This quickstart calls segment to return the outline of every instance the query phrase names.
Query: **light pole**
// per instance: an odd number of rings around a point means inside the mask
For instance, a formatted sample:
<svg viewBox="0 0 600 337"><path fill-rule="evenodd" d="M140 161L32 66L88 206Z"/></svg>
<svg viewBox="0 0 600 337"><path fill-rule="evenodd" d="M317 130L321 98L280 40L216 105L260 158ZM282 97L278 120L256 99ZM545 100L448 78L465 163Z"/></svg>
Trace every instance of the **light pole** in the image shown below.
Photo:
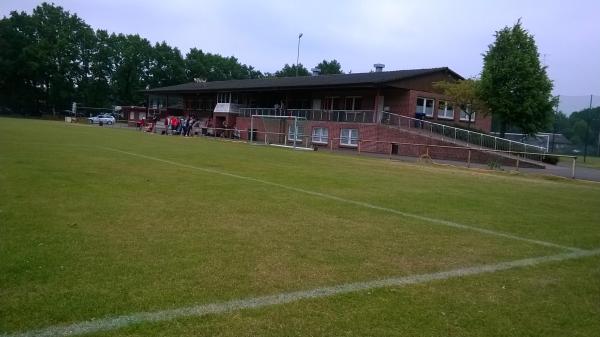
<svg viewBox="0 0 600 337"><path fill-rule="evenodd" d="M299 59L299 52L300 44L300 40L303 35L303 33L300 33L298 37L298 41L297 54L296 71L296 78L298 75Z"/></svg>

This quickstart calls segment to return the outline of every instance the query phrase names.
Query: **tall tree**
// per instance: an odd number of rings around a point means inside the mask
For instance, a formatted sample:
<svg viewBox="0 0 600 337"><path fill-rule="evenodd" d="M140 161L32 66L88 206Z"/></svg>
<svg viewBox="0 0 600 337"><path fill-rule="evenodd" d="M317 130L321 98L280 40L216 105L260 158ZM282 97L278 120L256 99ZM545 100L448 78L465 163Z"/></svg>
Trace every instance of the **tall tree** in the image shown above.
<svg viewBox="0 0 600 337"><path fill-rule="evenodd" d="M12 11L9 17L0 20L0 101L5 109L12 112L21 113L26 113L37 110L41 89L38 84L40 80L41 56L37 51L35 41L35 26L31 17L24 12Z"/></svg>
<svg viewBox="0 0 600 337"><path fill-rule="evenodd" d="M152 47L147 39L142 38L138 35L128 35L118 34L114 39L115 50L114 55L115 60L114 65L114 73L111 80L111 85L115 99L115 103L119 105L143 104L143 95L140 91L147 88L150 77L150 69L152 62Z"/></svg>
<svg viewBox="0 0 600 337"><path fill-rule="evenodd" d="M283 68L273 74L277 77L293 77L297 75L300 76L309 76L310 72L301 64L300 63L297 67L294 63L294 65L285 64Z"/></svg>
<svg viewBox="0 0 600 337"><path fill-rule="evenodd" d="M111 88L111 82L114 74L115 68L116 36L104 30L96 31L94 39L95 43L88 51L90 54L90 63L88 76L89 80L79 86L77 103L78 102L87 106L98 107L107 107L114 104L114 97Z"/></svg>
<svg viewBox="0 0 600 337"><path fill-rule="evenodd" d="M178 48L173 48L163 41L162 43L156 43L152 51L151 58L151 62L149 70L149 80L148 85L151 87L156 87L180 84L186 80L185 66L185 62Z"/></svg>
<svg viewBox="0 0 600 337"><path fill-rule="evenodd" d="M440 90L455 104L468 116L468 128L470 129L473 118L475 112L480 113L484 115L488 113L488 108L480 96L480 80L473 78L456 81L454 82L442 81L434 83L434 87Z"/></svg>
<svg viewBox="0 0 600 337"><path fill-rule="evenodd" d="M40 62L39 74L41 75L41 87L44 93L46 105L53 111L58 108L68 108L76 95L77 85L84 79L86 70L82 65L86 64L89 59L85 60L87 56L84 52L87 46L86 37L91 38L93 32L89 26L75 14L70 13L59 6L43 3L35 9L31 17L35 28L35 51Z"/></svg>
<svg viewBox="0 0 600 337"><path fill-rule="evenodd" d="M330 74L342 74L343 72L341 68L341 64L336 60L335 59L330 61L325 60L321 61L316 67L319 68L321 74L325 75Z"/></svg>
<svg viewBox="0 0 600 337"><path fill-rule="evenodd" d="M551 93L553 85L546 72L546 67L540 64L538 51L533 36L526 31L519 20L513 27L506 27L495 33L495 41L484 55L484 65L481 77L481 92L483 100L490 109L491 113L500 120L500 132L503 136L510 125L520 128L524 133L532 134L546 127L551 119L554 103Z"/></svg>
<svg viewBox="0 0 600 337"><path fill-rule="evenodd" d="M246 79L259 78L263 77L262 73L256 70L252 67L241 63L234 57L224 57L217 54L205 53L201 50L193 47L186 56L185 61L186 72L188 80L192 81L197 78L209 81L215 81L237 79Z"/></svg>

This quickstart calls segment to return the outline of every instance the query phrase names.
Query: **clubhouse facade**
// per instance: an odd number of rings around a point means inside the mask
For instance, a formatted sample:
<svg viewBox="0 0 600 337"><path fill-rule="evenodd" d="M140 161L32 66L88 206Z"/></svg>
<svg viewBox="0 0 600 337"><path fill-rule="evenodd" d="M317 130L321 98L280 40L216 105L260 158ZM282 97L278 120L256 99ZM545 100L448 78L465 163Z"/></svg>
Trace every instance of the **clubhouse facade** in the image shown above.
<svg viewBox="0 0 600 337"><path fill-rule="evenodd" d="M306 119L308 128L325 127L350 129L365 125L378 125L382 120L385 112L408 117L419 117L439 123L466 128L469 116L433 88L433 83L444 80L449 81L463 79L460 75L448 68L419 69L392 71L383 71L380 64L374 72L333 75L317 75L309 76L204 82L200 81L178 85L146 90L149 114L159 111L163 114L192 115L201 119L212 119L212 125L218 126L225 125L242 130L249 128L248 122L250 115L267 115L298 116ZM489 132L491 127L491 118L472 113L472 128ZM337 134L337 130L328 130L327 135Z"/></svg>

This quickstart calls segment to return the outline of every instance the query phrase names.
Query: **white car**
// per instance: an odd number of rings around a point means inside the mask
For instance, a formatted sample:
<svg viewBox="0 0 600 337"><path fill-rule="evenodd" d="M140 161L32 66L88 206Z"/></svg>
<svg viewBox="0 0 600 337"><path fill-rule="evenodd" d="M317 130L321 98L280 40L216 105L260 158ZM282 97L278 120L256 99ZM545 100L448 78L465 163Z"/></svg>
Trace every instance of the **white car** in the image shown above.
<svg viewBox="0 0 600 337"><path fill-rule="evenodd" d="M101 123L111 125L115 123L116 121L113 115L105 114L104 115L100 115L93 117L88 118L89 123L92 124L97 124Z"/></svg>

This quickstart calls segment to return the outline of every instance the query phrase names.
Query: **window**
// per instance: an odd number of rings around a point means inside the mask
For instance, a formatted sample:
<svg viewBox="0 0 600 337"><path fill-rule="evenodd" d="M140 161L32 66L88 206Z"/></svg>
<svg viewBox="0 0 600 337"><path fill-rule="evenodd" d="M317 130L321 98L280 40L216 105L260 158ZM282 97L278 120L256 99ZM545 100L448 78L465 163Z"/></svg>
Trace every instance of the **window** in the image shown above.
<svg viewBox="0 0 600 337"><path fill-rule="evenodd" d="M340 110L340 101L339 97L335 96L331 96L333 97L325 97L325 98L322 102L322 109L325 110Z"/></svg>
<svg viewBox="0 0 600 337"><path fill-rule="evenodd" d="M341 141L340 143L341 145L350 146L358 146L358 129L341 129L341 133L340 137Z"/></svg>
<svg viewBox="0 0 600 337"><path fill-rule="evenodd" d="M289 125L288 128L288 140L290 141L294 141L294 134L295 136L295 140L297 141L301 141L303 140L304 132L304 127L300 123L296 123L292 120ZM294 130L294 125L296 125L297 129L298 130Z"/></svg>
<svg viewBox="0 0 600 337"><path fill-rule="evenodd" d="M344 109L347 110L361 110L362 98L363 97L357 96L348 96L346 97L345 98L345 104Z"/></svg>
<svg viewBox="0 0 600 337"><path fill-rule="evenodd" d="M327 144L328 142L328 128L313 128L312 137L312 142L314 143L318 143Z"/></svg>
<svg viewBox="0 0 600 337"><path fill-rule="evenodd" d="M419 97L417 99L416 110L416 114L423 114L428 117L433 117L433 115L434 99L431 99Z"/></svg>
<svg viewBox="0 0 600 337"><path fill-rule="evenodd" d="M217 94L217 103L231 103L231 93L229 92L221 92Z"/></svg>
<svg viewBox="0 0 600 337"><path fill-rule="evenodd" d="M439 102L438 113L438 118L445 119L454 119L454 113L452 103L447 101L441 101Z"/></svg>
<svg viewBox="0 0 600 337"><path fill-rule="evenodd" d="M473 112L472 113L469 105L468 107L467 105L467 112L466 112L465 111L461 109L460 114L460 120L468 122L469 120L469 115L466 113L469 112L471 112L471 113L470 120L472 122L476 121L475 120L475 112Z"/></svg>

